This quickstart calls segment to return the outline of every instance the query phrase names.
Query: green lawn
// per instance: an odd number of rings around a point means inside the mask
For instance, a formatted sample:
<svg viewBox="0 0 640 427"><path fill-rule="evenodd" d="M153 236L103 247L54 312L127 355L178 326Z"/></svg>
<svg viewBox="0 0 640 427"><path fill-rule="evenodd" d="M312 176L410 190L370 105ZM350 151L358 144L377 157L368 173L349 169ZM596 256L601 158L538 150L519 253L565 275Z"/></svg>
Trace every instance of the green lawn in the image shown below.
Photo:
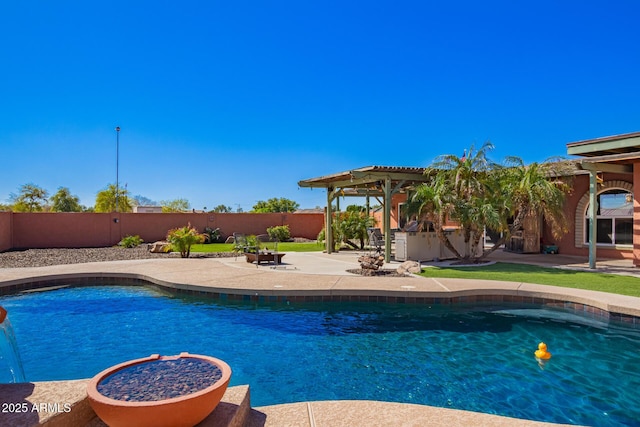
<svg viewBox="0 0 640 427"><path fill-rule="evenodd" d="M288 242L278 243L278 252L312 252L321 251L324 249L324 245L313 242L298 243ZM191 252L232 252L234 247L234 243L215 243L213 244L196 244L191 247ZM275 246L275 243L269 242L267 243L260 243L260 249L267 247L267 248L273 250Z"/></svg>
<svg viewBox="0 0 640 427"><path fill-rule="evenodd" d="M640 278L618 275L557 269L524 264L498 263L488 266L474 267L446 268L432 267L424 268L420 275L426 277L498 280L533 283L606 292L631 296L640 297Z"/></svg>

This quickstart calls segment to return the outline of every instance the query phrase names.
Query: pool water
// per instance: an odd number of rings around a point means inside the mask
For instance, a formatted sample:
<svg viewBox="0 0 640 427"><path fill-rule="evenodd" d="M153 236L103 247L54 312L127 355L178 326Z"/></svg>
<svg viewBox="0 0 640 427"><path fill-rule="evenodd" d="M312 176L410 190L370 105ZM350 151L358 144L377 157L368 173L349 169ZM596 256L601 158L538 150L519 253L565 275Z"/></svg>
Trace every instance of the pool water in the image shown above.
<svg viewBox="0 0 640 427"><path fill-rule="evenodd" d="M351 399L394 401L453 408L549 422L598 426L640 425L640 331L617 327L568 313L543 309L448 309L423 306L375 304L272 305L262 304L232 304L206 299L173 297L147 287L84 287L0 297L12 321L28 382L88 378L113 365L156 353L174 355L184 352L214 356L228 362L233 372L230 385L250 384L253 407L300 401ZM533 355L540 341L546 342L553 356L542 370Z"/></svg>

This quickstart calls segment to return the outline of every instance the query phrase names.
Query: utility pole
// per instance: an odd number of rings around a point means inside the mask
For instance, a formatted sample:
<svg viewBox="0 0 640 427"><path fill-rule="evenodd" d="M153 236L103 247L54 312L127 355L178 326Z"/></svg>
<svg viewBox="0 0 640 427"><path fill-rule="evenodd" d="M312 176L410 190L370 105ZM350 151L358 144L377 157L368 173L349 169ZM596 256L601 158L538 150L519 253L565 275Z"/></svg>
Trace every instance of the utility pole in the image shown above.
<svg viewBox="0 0 640 427"><path fill-rule="evenodd" d="M115 211L119 213L119 137L120 127L118 126L115 128L117 137L116 140L116 183L115 204Z"/></svg>

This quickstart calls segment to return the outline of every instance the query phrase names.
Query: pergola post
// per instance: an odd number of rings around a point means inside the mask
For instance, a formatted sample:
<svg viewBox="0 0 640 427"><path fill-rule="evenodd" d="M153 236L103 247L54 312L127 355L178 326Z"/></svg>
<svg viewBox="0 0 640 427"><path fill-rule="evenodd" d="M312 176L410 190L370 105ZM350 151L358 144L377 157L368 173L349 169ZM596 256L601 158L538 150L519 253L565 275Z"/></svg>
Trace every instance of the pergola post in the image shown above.
<svg viewBox="0 0 640 427"><path fill-rule="evenodd" d="M390 225L392 196L391 179L387 176L384 182L384 223L385 249L385 262L389 263L391 259L391 229Z"/></svg>
<svg viewBox="0 0 640 427"><path fill-rule="evenodd" d="M330 255L333 251L334 244L333 240L332 219L333 212L332 211L332 201L334 197L334 187L327 187L327 203L325 223L325 237L326 253Z"/></svg>
<svg viewBox="0 0 640 427"><path fill-rule="evenodd" d="M366 210L366 214L368 218L370 215L370 197L368 193L367 192L365 206Z"/></svg>
<svg viewBox="0 0 640 427"><path fill-rule="evenodd" d="M597 170L593 169L589 169L589 210L588 214L589 222L589 269L596 269L596 257L597 235L597 208L598 210L597 201Z"/></svg>

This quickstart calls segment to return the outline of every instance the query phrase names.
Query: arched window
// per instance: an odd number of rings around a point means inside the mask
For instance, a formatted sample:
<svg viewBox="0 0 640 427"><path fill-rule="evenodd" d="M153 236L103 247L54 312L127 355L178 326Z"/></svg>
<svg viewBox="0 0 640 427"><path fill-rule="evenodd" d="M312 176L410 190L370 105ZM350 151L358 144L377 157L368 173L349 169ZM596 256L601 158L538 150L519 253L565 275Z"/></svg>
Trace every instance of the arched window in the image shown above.
<svg viewBox="0 0 640 427"><path fill-rule="evenodd" d="M611 189L603 192L597 195L598 207L596 225L597 234L596 243L604 245L633 245L633 196L631 192L623 189ZM585 236L584 241L588 244L590 240L589 231L589 206L587 205L585 216Z"/></svg>

